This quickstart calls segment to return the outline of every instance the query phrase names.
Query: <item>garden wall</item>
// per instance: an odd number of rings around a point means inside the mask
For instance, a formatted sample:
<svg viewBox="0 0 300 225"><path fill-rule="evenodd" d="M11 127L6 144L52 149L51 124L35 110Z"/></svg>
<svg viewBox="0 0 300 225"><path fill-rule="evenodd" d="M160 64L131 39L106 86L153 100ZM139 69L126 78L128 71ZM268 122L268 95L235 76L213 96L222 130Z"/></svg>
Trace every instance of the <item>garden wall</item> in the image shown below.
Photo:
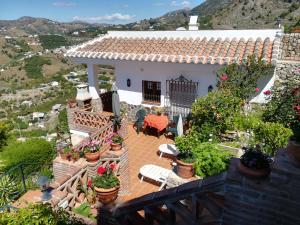
<svg viewBox="0 0 300 225"><path fill-rule="evenodd" d="M281 49L281 59L284 60L300 61L300 33L293 33L291 34L284 34L282 38L280 49Z"/></svg>

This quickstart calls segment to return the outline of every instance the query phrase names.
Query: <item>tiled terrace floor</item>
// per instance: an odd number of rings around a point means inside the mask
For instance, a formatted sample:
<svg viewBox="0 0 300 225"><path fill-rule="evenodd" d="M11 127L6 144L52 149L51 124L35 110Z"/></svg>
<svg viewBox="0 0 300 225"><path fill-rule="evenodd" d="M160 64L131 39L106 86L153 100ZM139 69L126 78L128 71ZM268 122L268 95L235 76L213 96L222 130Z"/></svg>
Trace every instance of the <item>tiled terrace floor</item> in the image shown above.
<svg viewBox="0 0 300 225"><path fill-rule="evenodd" d="M122 198L122 200L128 200L153 192L158 191L159 187L159 184L150 183L147 179L140 183L139 171L142 166L148 164L153 164L169 169L173 168L171 167L172 160L164 157L160 158L159 159L158 150L159 145L169 143L174 143L171 139L167 138L162 134L159 139L155 136L149 135L142 134L144 133L137 134L132 125L128 126L128 131L129 135L125 142L129 155L129 165L131 194Z"/></svg>

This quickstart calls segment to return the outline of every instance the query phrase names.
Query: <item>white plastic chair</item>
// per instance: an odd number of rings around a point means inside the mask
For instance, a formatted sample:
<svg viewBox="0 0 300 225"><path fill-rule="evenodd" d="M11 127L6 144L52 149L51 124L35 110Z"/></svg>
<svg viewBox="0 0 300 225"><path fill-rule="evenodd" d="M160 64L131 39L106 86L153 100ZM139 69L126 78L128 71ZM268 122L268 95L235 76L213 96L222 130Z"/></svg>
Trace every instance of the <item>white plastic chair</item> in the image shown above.
<svg viewBox="0 0 300 225"><path fill-rule="evenodd" d="M147 164L140 168L141 179L140 182L143 182L144 177L146 177L155 181L161 183L161 185L159 189L160 190L166 185L167 179L170 174L171 172L172 174L172 170L167 169L156 165L151 164Z"/></svg>
<svg viewBox="0 0 300 225"><path fill-rule="evenodd" d="M176 156L180 153L179 152L174 144L163 144L159 146L160 155L159 158L161 158L164 153L169 155Z"/></svg>

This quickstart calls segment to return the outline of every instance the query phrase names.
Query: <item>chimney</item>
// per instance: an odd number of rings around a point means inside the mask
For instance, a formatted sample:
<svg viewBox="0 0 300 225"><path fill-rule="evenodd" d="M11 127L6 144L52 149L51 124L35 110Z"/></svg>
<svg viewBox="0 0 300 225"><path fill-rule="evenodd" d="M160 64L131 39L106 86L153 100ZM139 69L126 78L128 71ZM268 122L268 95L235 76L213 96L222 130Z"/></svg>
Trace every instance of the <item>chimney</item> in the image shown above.
<svg viewBox="0 0 300 225"><path fill-rule="evenodd" d="M81 84L77 85L77 93L76 98L77 106L81 109L85 110L86 111L91 111L92 107L91 104L92 98L89 92L88 91L88 85L86 84Z"/></svg>
<svg viewBox="0 0 300 225"><path fill-rule="evenodd" d="M198 17L199 16L191 16L190 19L189 25L189 29L187 30L195 30L193 31L198 30L198 28L199 24L197 23Z"/></svg>

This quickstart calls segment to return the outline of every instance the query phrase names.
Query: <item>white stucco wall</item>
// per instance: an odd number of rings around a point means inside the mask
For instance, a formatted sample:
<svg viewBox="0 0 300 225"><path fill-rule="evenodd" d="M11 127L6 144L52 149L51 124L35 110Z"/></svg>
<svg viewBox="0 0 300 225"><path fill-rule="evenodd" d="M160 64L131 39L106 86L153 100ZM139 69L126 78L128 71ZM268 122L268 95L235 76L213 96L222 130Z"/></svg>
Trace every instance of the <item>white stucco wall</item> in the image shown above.
<svg viewBox="0 0 300 225"><path fill-rule="evenodd" d="M161 106L164 106L166 90L166 80L178 78L181 75L188 79L198 83L198 97L206 95L208 91L208 86L211 85L215 88L217 82L216 75L217 70L223 66L218 65L204 64L187 64L169 63L149 62L127 61L100 59L75 58L75 63L111 65L115 67L116 83L120 97L120 100L130 104L139 105L143 102L142 93L142 80L155 81L161 82ZM258 86L260 91L257 96L252 99L251 102L256 103L266 103L266 97L263 93L264 91L269 89L273 86L275 75L272 76L265 77L260 81ZM127 79L131 79L131 87L127 87Z"/></svg>
<svg viewBox="0 0 300 225"><path fill-rule="evenodd" d="M209 84L215 87L216 83L216 70L221 66L213 65L176 64L170 63L164 63L142 62L120 62L115 66L116 78L116 83L118 87L121 101L125 101L130 104L138 105L142 103L143 100L142 95L142 81L144 80L161 82L161 106L164 106L164 100L166 92L166 80L175 79L182 75L189 80L191 80L198 83L198 96L202 96L207 94ZM131 87L127 87L127 79L131 79Z"/></svg>

